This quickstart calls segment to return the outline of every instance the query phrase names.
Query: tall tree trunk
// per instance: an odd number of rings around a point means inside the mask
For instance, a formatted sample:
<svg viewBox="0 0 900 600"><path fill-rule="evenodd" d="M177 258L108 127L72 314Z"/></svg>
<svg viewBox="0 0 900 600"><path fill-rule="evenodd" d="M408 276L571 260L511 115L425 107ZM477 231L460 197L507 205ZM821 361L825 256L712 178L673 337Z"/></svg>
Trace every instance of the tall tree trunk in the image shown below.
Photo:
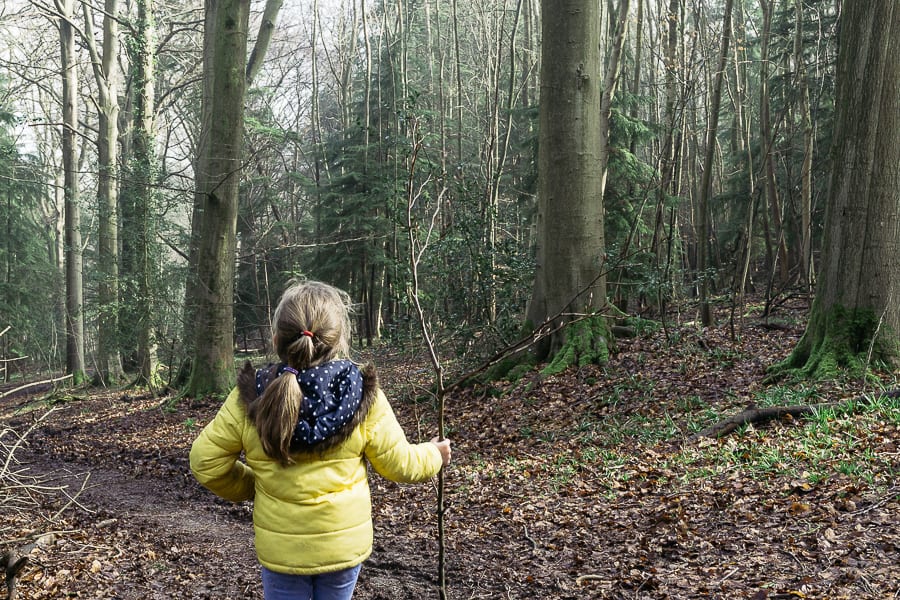
<svg viewBox="0 0 900 600"><path fill-rule="evenodd" d="M699 192L700 196L699 203L698 260L700 319L703 326L710 326L715 322L709 303L709 282L711 278L707 272L709 266L708 257L711 236L709 200L712 194L712 181L713 161L717 144L717 134L723 82L732 30L731 20L733 0L725 0L721 46L712 91L706 139L706 149Z"/></svg>
<svg viewBox="0 0 900 600"><path fill-rule="evenodd" d="M235 295L235 303L246 316L257 327L244 329L242 336L246 342L247 334L254 329L258 332L260 344L253 346L267 351L270 346L271 332L269 331L267 314L261 301L261 293L258 276L261 267L258 253L259 243L259 231L256 225L258 221L251 193L245 193L239 197L239 214L237 220L237 231L240 242L237 282L239 287ZM263 64L269 48L280 10L283 4L283 0L266 0L266 2L254 45L246 64L245 75L247 88L251 87ZM262 200L268 202L273 196L271 189L272 177L263 161L258 161L256 168L260 183Z"/></svg>
<svg viewBox="0 0 900 600"><path fill-rule="evenodd" d="M203 162L209 159L209 147L213 116L214 79L213 74L215 59L215 37L209 34L216 26L215 0L210 0L205 12L203 47L203 91L201 103L201 119L194 160L195 188L191 225L188 278L186 282L184 310L184 340L186 355L192 358L182 366L178 384L186 385L195 349L193 345L196 335L197 312L203 292L198 268L203 220L203 210L206 200L206 194L216 183L203 179L208 176L208 166ZM268 50L278 15L283 4L282 0L267 0L254 47L244 69L246 81L245 87L250 85L260 70ZM313 53L316 46L313 39ZM314 93L313 100L317 99Z"/></svg>
<svg viewBox="0 0 900 600"><path fill-rule="evenodd" d="M661 256L660 247L665 224L665 208L668 196L671 192L675 163L675 134L677 125L675 108L677 95L676 76L678 71L677 58L679 23L679 7L681 0L670 0L668 8L665 14L667 24L663 58L665 89L665 98L663 114L664 129L659 161L660 183L657 194L657 208L650 251L657 257L657 266Z"/></svg>
<svg viewBox="0 0 900 600"><path fill-rule="evenodd" d="M123 277L121 322L120 327L124 343L131 343L138 383L153 385L156 366L156 351L153 324L156 273L155 244L157 226L155 181L158 168L155 147L154 119L155 103L154 85L155 39L152 0L137 0L137 18L132 48L132 117L127 181L123 188L121 203L123 213L122 270Z"/></svg>
<svg viewBox="0 0 900 600"><path fill-rule="evenodd" d="M78 79L73 22L74 12L74 0L57 0L57 8L61 16L59 21L62 75L63 121L62 132L62 157L64 174L65 256L66 280L66 359L67 373L72 374L76 383L82 382L85 373L83 295L83 262L80 223L78 180L78 160L76 142L78 127L78 107L77 103Z"/></svg>
<svg viewBox="0 0 900 600"><path fill-rule="evenodd" d="M618 75L620 53L624 39L624 24L629 2L625 0L619 3L620 24L603 81L600 51L600 23L598 2L590 0L570 0L560 3L542 2L542 33L540 133L538 164L539 188L537 265L533 292L527 315L531 325L538 326L553 319L554 327L572 319L571 315L595 313L606 305L605 251L602 201L606 176L605 169L608 158L608 117ZM607 354L606 326L595 321L577 335L562 329L544 338L535 347L536 359L542 360L555 356L567 341L580 344L575 360L596 362L604 359Z"/></svg>
<svg viewBox="0 0 900 600"><path fill-rule="evenodd" d="M189 357L182 364L175 384L181 387L188 386L195 348L197 316L202 292L199 268L199 260L206 190L211 189L212 184L207 178L208 174L209 144L213 118L212 113L214 89L213 71L215 59L214 49L215 37L209 33L215 28L215 0L208 0L204 15L201 110L199 127L193 161L195 180L189 246L189 254L185 293L183 327L183 340L185 356Z"/></svg>
<svg viewBox="0 0 900 600"><path fill-rule="evenodd" d="M637 14L635 26L634 72L630 91L632 98L637 98L640 92L642 69L643 33L643 20L644 0L638 0L637 5ZM636 100L630 110L630 119L637 121L639 113ZM631 136L629 150L631 154L635 154L637 150L637 136Z"/></svg>
<svg viewBox="0 0 900 600"><path fill-rule="evenodd" d="M900 184L900 44L900 5L894 0L844 3L841 19L837 75L836 116L832 150L832 170L825 226L825 239L816 295L805 334L782 367L801 368L805 374L823 377L833 376L836 367L846 366L861 373L875 360L883 361L894 369L900 369Z"/></svg>
<svg viewBox="0 0 900 600"><path fill-rule="evenodd" d="M796 6L794 57L797 83L800 94L798 101L803 139L803 156L801 170L801 208L800 263L801 267L800 280L803 285L810 289L813 279L812 251L811 247L812 231L812 166L814 135L810 112L810 98L805 61L803 54L803 0L796 0Z"/></svg>
<svg viewBox="0 0 900 600"><path fill-rule="evenodd" d="M315 221L313 239L315 243L323 242L321 221L323 197L323 185L328 181L328 162L325 150L323 127L320 105L322 87L319 74L319 57L318 48L321 26L321 20L318 0L313 0L313 22L311 26L311 38L310 42L311 54L310 66L311 86L311 127L314 149L314 167L315 197L313 207ZM317 246L315 250L317 263L323 260L325 251L323 246Z"/></svg>
<svg viewBox="0 0 900 600"><path fill-rule="evenodd" d="M124 377L118 342L119 293L118 210L117 201L118 182L118 125L119 111L118 88L119 79L118 64L119 49L118 0L105 0L103 26L102 54L97 51L93 30L93 19L88 2L82 5L85 18L85 39L89 50L98 91L98 229L97 252L99 318L96 381L104 385L119 381Z"/></svg>
<svg viewBox="0 0 900 600"><path fill-rule="evenodd" d="M463 166L467 161L463 154L463 119L462 115L463 103L463 99L462 72L463 68L460 47L459 22L458 0L451 0L452 22L452 31L454 47L454 59L456 82L456 96L455 100L456 114L456 120L457 154L455 164ZM464 176L466 174L462 173L460 175Z"/></svg>
<svg viewBox="0 0 900 600"><path fill-rule="evenodd" d="M622 63L621 59L627 31L627 21L630 4L630 0L619 0L618 7L615 13L615 28L612 43L606 63L606 68L602 85L602 92L600 104L600 129L599 164L601 181L600 194L601 202L605 192L610 152L609 140L610 136L610 120L613 101L618 84Z"/></svg>
<svg viewBox="0 0 900 600"><path fill-rule="evenodd" d="M486 247L485 252L489 254L486 310L483 316L490 322L495 322L497 314L497 300L495 280L496 264L497 258L496 253L498 218L500 207L501 185L506 166L513 126L512 120L513 108L516 98L516 81L518 76L516 62L516 43L522 8L522 0L517 0L509 40L508 70L505 93L501 108L502 35L497 45L496 66L496 75L494 79L492 109L492 128L493 133L491 144L493 150L490 157L487 211L485 227ZM501 124L501 113L503 117Z"/></svg>
<svg viewBox="0 0 900 600"><path fill-rule="evenodd" d="M779 198L775 168L774 146L775 142L770 113L770 95L768 83L769 73L771 25L774 9L774 0L759 0L763 15L763 25L761 34L760 83L760 117L762 158L764 169L764 190L769 210L770 226L767 234L777 254L772 258L779 264L769 264L773 277L777 268L779 282L787 285L789 278L789 264L787 246L783 228L781 202Z"/></svg>
<svg viewBox="0 0 900 600"><path fill-rule="evenodd" d="M737 302L734 306L742 316L751 258L754 227L757 210L757 197L756 180L752 149L750 144L751 130L749 111L743 107L748 97L746 86L746 51L743 0L738 0L737 8L734 50L735 84L736 130L735 151L740 153L737 160L743 160L740 155L746 154L743 170L747 173L749 195L747 213L739 250L733 292L737 294Z"/></svg>
<svg viewBox="0 0 900 600"><path fill-rule="evenodd" d="M212 79L207 83L215 92L210 99L210 114L215 115L210 126L206 151L199 161L202 169L197 178L205 187L200 191L203 195L197 271L198 287L193 363L187 393L192 396L225 392L233 385L235 376L234 365L233 304L237 209L242 156L243 108L246 80L246 57L250 0L207 0L207 11L213 14L214 28L205 30L205 37L212 36L214 41L203 46L213 53L203 60L215 59L211 69L203 72Z"/></svg>

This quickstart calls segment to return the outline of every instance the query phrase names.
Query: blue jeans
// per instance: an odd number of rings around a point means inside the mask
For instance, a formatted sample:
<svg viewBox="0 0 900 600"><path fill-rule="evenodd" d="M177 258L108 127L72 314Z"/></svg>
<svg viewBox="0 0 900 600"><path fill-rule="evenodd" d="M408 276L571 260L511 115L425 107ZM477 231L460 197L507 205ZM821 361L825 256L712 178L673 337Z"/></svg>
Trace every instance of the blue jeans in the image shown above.
<svg viewBox="0 0 900 600"><path fill-rule="evenodd" d="M285 574L274 572L264 567L261 567L265 600L351 600L361 565L342 570L310 576Z"/></svg>

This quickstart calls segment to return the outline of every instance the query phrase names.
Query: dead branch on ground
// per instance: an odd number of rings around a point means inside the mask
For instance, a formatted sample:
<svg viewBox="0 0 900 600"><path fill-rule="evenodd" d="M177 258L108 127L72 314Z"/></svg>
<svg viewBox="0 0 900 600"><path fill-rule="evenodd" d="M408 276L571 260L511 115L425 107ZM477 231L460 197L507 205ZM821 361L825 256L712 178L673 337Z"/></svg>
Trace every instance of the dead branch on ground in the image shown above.
<svg viewBox="0 0 900 600"><path fill-rule="evenodd" d="M693 442L701 438L718 438L726 436L742 426L752 424L757 425L773 420L787 417L798 418L814 414L824 410L847 409L853 408L858 411L865 406L869 396L860 396L836 402L801 405L762 407L749 407L742 411L718 422L691 436L687 442ZM890 391L882 392L879 396L891 399L900 398L900 389L895 389Z"/></svg>
<svg viewBox="0 0 900 600"><path fill-rule="evenodd" d="M41 381L32 382L12 389L0 394L0 399L4 398L23 390L41 385L50 384L72 378L72 373L64 376L49 379Z"/></svg>
<svg viewBox="0 0 900 600"><path fill-rule="evenodd" d="M65 490L65 486L47 486L42 479L32 474L28 468L21 466L15 454L25 443L28 437L56 408L47 411L33 422L23 434L18 434L12 427L4 426L0 431L0 510L6 515L20 516L25 521L33 520L41 505L42 497ZM32 533L26 538L6 536L11 527L2 527L0 533L5 540L0 548L0 570L4 573L9 600L16 600L16 579L28 563L28 555L46 533ZM73 496L68 496L71 500L66 506L70 506L84 489L83 484L81 489ZM49 520L52 524L62 512L61 510ZM20 542L29 542L22 546Z"/></svg>

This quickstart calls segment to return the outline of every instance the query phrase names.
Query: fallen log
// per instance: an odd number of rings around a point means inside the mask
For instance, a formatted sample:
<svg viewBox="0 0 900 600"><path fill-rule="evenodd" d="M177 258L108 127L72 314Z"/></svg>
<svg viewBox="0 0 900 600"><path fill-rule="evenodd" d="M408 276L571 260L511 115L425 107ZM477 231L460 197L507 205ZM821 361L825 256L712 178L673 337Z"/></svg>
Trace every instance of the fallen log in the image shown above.
<svg viewBox="0 0 900 600"><path fill-rule="evenodd" d="M62 376L41 381L37 381L25 384L9 390L0 394L0 399L10 396L20 391L30 388L42 385L50 384L73 378L72 374Z"/></svg>
<svg viewBox="0 0 900 600"><path fill-rule="evenodd" d="M687 441L692 442L700 438L717 438L725 436L744 425L764 423L776 419L781 419L787 416L798 418L828 409L848 408L852 406L863 407L867 396L860 396L842 401L802 405L759 407L750 407L716 423L691 436ZM879 397L892 398L900 398L900 388L889 391L882 392Z"/></svg>

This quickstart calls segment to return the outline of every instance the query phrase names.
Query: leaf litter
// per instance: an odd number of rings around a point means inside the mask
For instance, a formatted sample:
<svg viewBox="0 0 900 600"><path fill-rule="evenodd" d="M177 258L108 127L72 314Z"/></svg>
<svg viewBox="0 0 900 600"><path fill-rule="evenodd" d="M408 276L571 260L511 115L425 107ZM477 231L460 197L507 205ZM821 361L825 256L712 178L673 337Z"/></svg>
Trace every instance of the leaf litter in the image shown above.
<svg viewBox="0 0 900 600"><path fill-rule="evenodd" d="M518 381L480 385L457 392L447 403L448 436L454 441L454 463L446 474L446 532L448 597L463 599L532 598L817 598L900 598L900 403L894 401L850 414L824 414L744 427L723 438L688 441L699 430L749 405L832 401L860 395L861 384L850 381L772 385L765 382L765 368L789 353L803 326L776 332L749 324L738 341L731 341L726 327L701 330L687 326L620 342L609 364L543 377L536 371ZM218 400L174 401L112 391L88 394L59 406L29 437L14 459L42 482L37 505L3 511L0 527L5 546L27 547L30 556L17 584L20 598L261 598L261 591L252 543L251 505L222 502L198 486L188 473L187 453L194 436L218 409ZM361 574L355 598L392 600L437 597L435 486L401 486L371 477L377 542ZM430 374L416 349L373 350L380 377L410 438L428 440L435 432L434 402L426 395ZM21 398L0 404L5 422L23 432L43 408L26 411Z"/></svg>

